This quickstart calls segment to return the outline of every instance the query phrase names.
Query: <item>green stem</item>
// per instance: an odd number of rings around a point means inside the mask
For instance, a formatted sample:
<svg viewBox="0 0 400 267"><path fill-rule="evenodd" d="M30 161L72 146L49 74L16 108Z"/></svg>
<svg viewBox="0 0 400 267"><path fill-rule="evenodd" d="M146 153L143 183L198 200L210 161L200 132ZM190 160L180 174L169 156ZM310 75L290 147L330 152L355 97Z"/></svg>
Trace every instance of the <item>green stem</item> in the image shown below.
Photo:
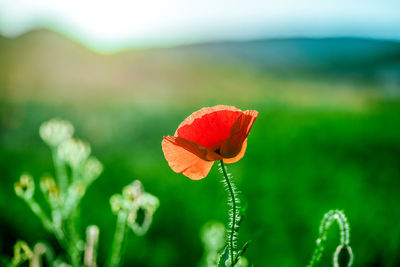
<svg viewBox="0 0 400 267"><path fill-rule="evenodd" d="M118 214L117 222L112 247L111 254L108 261L108 266L111 267L118 267L121 261L121 250L124 239L126 228L127 213L120 211Z"/></svg>
<svg viewBox="0 0 400 267"><path fill-rule="evenodd" d="M223 162L223 160L220 160L221 167L224 177L225 181L227 185L230 196L232 203L232 225L230 231L229 241L230 251L231 267L234 267L235 263L234 262L234 235L236 228L236 218L237 210L236 197L234 193L234 191L225 166Z"/></svg>
<svg viewBox="0 0 400 267"><path fill-rule="evenodd" d="M58 185L63 193L64 193L67 191L68 185L68 178L65 163L58 157L57 152L57 148L53 147L55 148L52 148L52 154L55 167L56 171L56 175L58 183Z"/></svg>
<svg viewBox="0 0 400 267"><path fill-rule="evenodd" d="M73 266L79 266L80 258L80 250L78 247L78 243L80 242L80 238L77 232L76 226L77 216L78 213L77 210L74 210L71 215L66 222L67 223L70 242L69 254L70 254L71 261Z"/></svg>
<svg viewBox="0 0 400 267"><path fill-rule="evenodd" d="M45 229L49 231L50 232L54 232L54 228L52 223L47 216L43 211L38 203L33 199L25 199L26 202L32 211L41 221Z"/></svg>
<svg viewBox="0 0 400 267"><path fill-rule="evenodd" d="M60 228L57 227L56 230L61 230L55 234L60 243L64 246L68 253L73 267L79 266L80 262L80 252L77 246L80 239L76 231L76 224L75 226L77 216L76 211L72 211L72 214L68 214L69 218L66 220L63 219L63 225L65 222L67 229L66 229L68 236L68 243L63 232ZM56 174L58 185L61 191L64 196L68 196L68 191L69 181L66 166L64 161L60 159L57 153L57 147L52 148L52 153ZM66 209L65 204L61 208L64 214ZM60 237L60 231L63 234Z"/></svg>
<svg viewBox="0 0 400 267"><path fill-rule="evenodd" d="M38 203L33 199L26 199L26 202L32 211L41 221L45 229L50 232L54 234L56 238L59 242L64 248L68 249L69 247L68 243L65 238L65 235L61 228L54 225L43 211Z"/></svg>

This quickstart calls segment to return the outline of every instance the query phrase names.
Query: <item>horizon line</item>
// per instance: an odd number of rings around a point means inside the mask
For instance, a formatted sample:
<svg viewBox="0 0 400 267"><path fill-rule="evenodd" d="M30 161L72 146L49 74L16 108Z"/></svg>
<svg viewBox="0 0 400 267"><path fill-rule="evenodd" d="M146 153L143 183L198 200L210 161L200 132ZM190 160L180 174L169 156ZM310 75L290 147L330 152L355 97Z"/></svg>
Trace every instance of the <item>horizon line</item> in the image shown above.
<svg viewBox="0 0 400 267"><path fill-rule="evenodd" d="M238 43L248 43L260 41L297 40L305 39L312 40L349 39L382 42L386 42L400 44L400 39L396 38L382 37L376 37L364 35L328 35L324 36L302 35L288 35L276 36L265 34L264 36L261 34L257 36L237 38L200 38L196 40L188 40L160 42L148 42L134 43L133 41L117 46L114 47L106 45L102 47L93 45L79 37L68 33L58 29L54 29L50 27L36 27L13 36L9 36L0 31L0 37L10 40L16 40L24 37L36 32L46 32L55 34L61 36L94 52L102 54L114 54L134 50L164 49L204 45Z"/></svg>

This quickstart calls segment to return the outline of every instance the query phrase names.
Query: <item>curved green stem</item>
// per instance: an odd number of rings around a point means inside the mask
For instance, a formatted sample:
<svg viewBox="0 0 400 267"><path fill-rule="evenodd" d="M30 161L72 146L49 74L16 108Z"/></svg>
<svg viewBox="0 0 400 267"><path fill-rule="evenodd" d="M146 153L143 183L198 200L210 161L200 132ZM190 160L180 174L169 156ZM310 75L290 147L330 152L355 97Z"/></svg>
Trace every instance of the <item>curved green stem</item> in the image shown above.
<svg viewBox="0 0 400 267"><path fill-rule="evenodd" d="M350 229L349 224L346 217L342 211L338 210L330 210L329 212L325 213L320 225L319 233L318 238L316 241L316 247L312 256L310 262L307 267L312 267L320 261L324 247L324 243L326 240L328 231L334 222L336 221L340 231L340 244L337 248L334 254L333 259L333 265L338 267L338 255L342 249L346 249L349 255L349 259L347 265L349 267L352 265L354 256L351 248L349 244L350 240Z"/></svg>
<svg viewBox="0 0 400 267"><path fill-rule="evenodd" d="M230 231L229 241L230 251L231 267L234 267L235 263L234 262L234 235L236 228L236 222L237 210L236 197L230 180L225 166L223 162L223 160L220 160L221 167L224 177L230 196L232 203L232 223Z"/></svg>
<svg viewBox="0 0 400 267"><path fill-rule="evenodd" d="M25 199L26 202L34 214L41 220L42 224L46 230L54 234L56 238L59 242L61 246L65 248L67 250L69 250L70 246L69 242L67 241L64 233L62 229L51 221L43 211L39 204L33 199Z"/></svg>
<svg viewBox="0 0 400 267"><path fill-rule="evenodd" d="M126 223L127 217L128 217L126 213L122 211L121 210L118 214L116 228L113 241L112 246L111 254L108 261L108 266L111 267L115 267L119 266L121 259L120 261L121 255L121 250L124 239L124 237L126 230Z"/></svg>

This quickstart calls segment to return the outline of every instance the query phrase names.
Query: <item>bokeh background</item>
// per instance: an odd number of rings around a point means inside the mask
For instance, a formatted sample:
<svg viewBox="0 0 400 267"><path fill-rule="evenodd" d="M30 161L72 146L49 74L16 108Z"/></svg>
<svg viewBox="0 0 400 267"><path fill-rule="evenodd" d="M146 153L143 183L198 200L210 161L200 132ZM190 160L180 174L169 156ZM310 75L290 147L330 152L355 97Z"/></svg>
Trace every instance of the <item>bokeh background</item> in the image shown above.
<svg viewBox="0 0 400 267"><path fill-rule="evenodd" d="M119 1L99 3L92 1L0 1L0 156L0 254L11 258L13 244L20 238L31 244L44 239L61 252L55 239L44 230L40 222L14 193L13 184L26 170L38 180L43 174L54 173L50 151L39 137L38 130L42 122L54 117L70 120L75 126L77 136L90 142L93 153L104 165L104 173L89 189L82 202L82 225L97 224L100 228L99 265L103 264L110 246L116 219L110 209L109 198L135 179L141 180L146 190L159 198L161 204L149 233L143 238L128 234L124 266L195 266L201 259L203 250L199 235L200 227L210 220L227 222L226 195L216 165L206 179L194 181L172 171L163 157L161 146L162 136L172 134L185 117L202 107L223 104L259 111L259 116L250 134L246 156L236 164L229 167L248 207L240 234L240 241L254 240L245 256L256 266L305 266L311 257L321 218L329 209L342 209L347 216L351 227L351 243L355 256L355 266L400 266L400 100L400 5L398 1L269 1L180 1L174 0L144 3ZM338 230L333 228L320 266L330 266L331 256L338 242Z"/></svg>

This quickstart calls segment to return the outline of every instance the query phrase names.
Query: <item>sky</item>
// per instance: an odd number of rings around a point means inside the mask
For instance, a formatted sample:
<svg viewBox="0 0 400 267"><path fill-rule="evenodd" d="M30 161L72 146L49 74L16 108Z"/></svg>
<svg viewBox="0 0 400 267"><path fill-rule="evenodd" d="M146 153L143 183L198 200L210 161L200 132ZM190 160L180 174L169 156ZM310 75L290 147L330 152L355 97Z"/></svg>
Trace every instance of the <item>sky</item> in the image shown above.
<svg viewBox="0 0 400 267"><path fill-rule="evenodd" d="M285 37L318 37L349 36L400 40L400 0L275 0L271 1L261 0L102 0L0 0L0 34L10 37L14 37L36 28L48 28L65 34L98 51L113 51L131 47L164 46L198 42Z"/></svg>

